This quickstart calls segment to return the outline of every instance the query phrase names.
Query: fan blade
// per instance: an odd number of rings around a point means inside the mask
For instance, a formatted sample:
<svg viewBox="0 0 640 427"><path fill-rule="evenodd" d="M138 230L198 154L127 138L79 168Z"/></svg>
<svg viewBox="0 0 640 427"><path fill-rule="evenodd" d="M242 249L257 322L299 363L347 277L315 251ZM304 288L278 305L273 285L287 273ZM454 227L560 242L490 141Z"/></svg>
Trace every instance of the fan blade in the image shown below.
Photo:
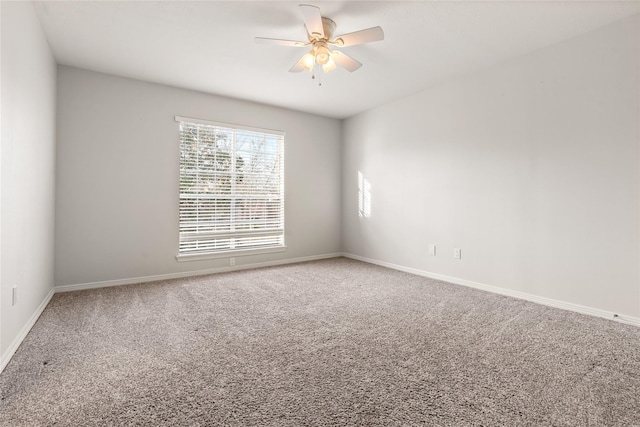
<svg viewBox="0 0 640 427"><path fill-rule="evenodd" d="M289 72L293 72L295 73L304 71L304 69L301 63L301 61L298 61L289 71Z"/></svg>
<svg viewBox="0 0 640 427"><path fill-rule="evenodd" d="M297 41L278 39L269 38L255 37L255 42L261 44L267 44L287 46L296 47L305 47L308 43Z"/></svg>
<svg viewBox="0 0 640 427"><path fill-rule="evenodd" d="M333 60L334 59L335 63L351 72L353 72L360 68L362 65L361 63L342 52L333 50L335 51L331 51Z"/></svg>
<svg viewBox="0 0 640 427"><path fill-rule="evenodd" d="M339 36L333 43L339 46L350 46L372 42L382 40L384 39L384 33L381 27L377 26L378 27L374 27L350 33Z"/></svg>
<svg viewBox="0 0 640 427"><path fill-rule="evenodd" d="M306 28L309 35L316 36L320 38L325 38L324 32L320 10L318 7L304 4L300 4L301 11L303 15L305 23Z"/></svg>

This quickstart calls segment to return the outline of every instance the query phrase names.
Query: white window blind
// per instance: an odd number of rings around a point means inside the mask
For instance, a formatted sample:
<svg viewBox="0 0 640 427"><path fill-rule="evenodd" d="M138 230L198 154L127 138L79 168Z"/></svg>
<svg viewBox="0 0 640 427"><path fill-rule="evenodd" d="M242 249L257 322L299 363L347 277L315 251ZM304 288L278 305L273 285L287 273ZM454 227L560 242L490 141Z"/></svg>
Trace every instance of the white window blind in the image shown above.
<svg viewBox="0 0 640 427"><path fill-rule="evenodd" d="M246 128L180 117L175 118L179 122L180 146L179 255L213 254L230 251L248 251L267 248L284 247L284 134L280 132Z"/></svg>

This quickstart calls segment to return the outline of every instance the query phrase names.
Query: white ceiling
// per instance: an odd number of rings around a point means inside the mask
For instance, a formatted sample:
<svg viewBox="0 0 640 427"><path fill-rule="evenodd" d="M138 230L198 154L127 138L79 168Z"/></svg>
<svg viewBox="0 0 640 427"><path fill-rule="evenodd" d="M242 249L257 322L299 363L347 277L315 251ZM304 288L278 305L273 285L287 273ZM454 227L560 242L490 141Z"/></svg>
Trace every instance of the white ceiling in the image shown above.
<svg viewBox="0 0 640 427"><path fill-rule="evenodd" d="M344 118L426 88L457 75L468 73L570 38L640 12L640 2L588 1L502 1L448 2L348 1L325 2L302 0L297 2L281 1L148 2L144 1L99 2L66 1L34 3L57 63L163 84L280 106L330 117ZM289 68L306 52L304 48L257 45L254 36L305 40L305 33L298 5L301 1L320 6L323 15L337 22L336 35L380 25L385 31L385 41L341 49L365 65L354 73L339 69L323 75L321 88L311 78L310 73L288 73Z"/></svg>

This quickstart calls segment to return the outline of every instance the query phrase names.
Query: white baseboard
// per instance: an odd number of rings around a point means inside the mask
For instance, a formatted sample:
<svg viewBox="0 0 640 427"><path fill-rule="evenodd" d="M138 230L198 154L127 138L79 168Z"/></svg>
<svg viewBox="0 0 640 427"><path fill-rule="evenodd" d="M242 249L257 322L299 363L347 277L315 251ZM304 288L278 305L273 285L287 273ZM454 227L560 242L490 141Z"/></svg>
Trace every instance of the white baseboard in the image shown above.
<svg viewBox="0 0 640 427"><path fill-rule="evenodd" d="M0 357L0 373L2 372L17 350L46 307L55 293L54 289L51 290L37 308L30 318L11 343L7 349Z"/></svg>
<svg viewBox="0 0 640 427"><path fill-rule="evenodd" d="M516 298L548 306L612 320L640 327L640 318L624 315L619 315L615 313L599 309L548 298L480 283L458 278L425 271L386 262L360 256L348 253L342 253L344 257L382 266L393 269L417 275L486 291Z"/></svg>
<svg viewBox="0 0 640 427"><path fill-rule="evenodd" d="M462 279L429 272L347 253L333 253L327 254L289 259L210 269L141 277L70 285L56 286L47 295L4 353L0 357L0 373L3 371L20 345L42 313L55 293L141 283L217 273L297 263L343 256L349 258L421 276L465 286L533 302L553 307L604 318L640 327L640 318L612 313L607 311L511 290Z"/></svg>
<svg viewBox="0 0 640 427"><path fill-rule="evenodd" d="M157 281L204 275L226 272L250 269L289 264L331 258L343 256L341 252L326 254L272 261L224 267L209 269L166 274L114 280L68 285L57 286L54 288L56 293L92 289L115 286L136 284Z"/></svg>

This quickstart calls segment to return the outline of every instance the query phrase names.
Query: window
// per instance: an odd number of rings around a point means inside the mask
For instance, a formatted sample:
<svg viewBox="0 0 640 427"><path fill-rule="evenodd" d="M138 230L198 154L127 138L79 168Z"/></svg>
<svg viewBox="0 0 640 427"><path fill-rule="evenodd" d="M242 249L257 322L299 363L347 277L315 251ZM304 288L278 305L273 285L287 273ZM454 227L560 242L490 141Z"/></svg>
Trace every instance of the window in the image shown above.
<svg viewBox="0 0 640 427"><path fill-rule="evenodd" d="M180 117L175 118L179 123L180 145L179 246L178 260L197 259L234 254L278 251L284 249L284 132L261 130Z"/></svg>

